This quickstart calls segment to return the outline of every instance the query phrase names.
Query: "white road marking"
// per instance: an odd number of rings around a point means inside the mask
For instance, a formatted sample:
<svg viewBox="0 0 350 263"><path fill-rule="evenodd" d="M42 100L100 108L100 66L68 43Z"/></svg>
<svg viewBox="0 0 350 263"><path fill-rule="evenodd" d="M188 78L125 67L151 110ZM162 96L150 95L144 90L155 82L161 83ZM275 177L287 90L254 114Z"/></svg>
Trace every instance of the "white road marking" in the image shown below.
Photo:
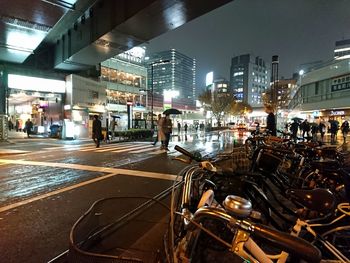
<svg viewBox="0 0 350 263"><path fill-rule="evenodd" d="M100 167L85 165L62 163L38 162L34 161L16 160L12 160L0 159L0 165L9 164L34 165L41 166L45 166L59 168L64 168L82 170L100 172L104 172L108 174L97 178L96 178L74 185L54 191L22 201L6 206L0 208L0 212L6 211L41 199L45 198L67 191L83 186L118 175L127 175L131 176L151 178L158 179L169 180L173 181L177 179L180 180L176 175L170 174L150 172L137 170L131 170L125 169L104 167Z"/></svg>
<svg viewBox="0 0 350 263"><path fill-rule="evenodd" d="M145 145L138 145L140 146L129 147L125 149L119 149L111 151L111 152L115 153L119 153L124 152L131 151L139 149L144 149L145 147ZM150 146L152 146L151 144Z"/></svg>
<svg viewBox="0 0 350 263"><path fill-rule="evenodd" d="M150 151L157 151L155 150L159 148L154 148L154 146L152 145L148 145L150 146L144 146L145 149L138 150L134 151L130 151L130 153L140 153Z"/></svg>

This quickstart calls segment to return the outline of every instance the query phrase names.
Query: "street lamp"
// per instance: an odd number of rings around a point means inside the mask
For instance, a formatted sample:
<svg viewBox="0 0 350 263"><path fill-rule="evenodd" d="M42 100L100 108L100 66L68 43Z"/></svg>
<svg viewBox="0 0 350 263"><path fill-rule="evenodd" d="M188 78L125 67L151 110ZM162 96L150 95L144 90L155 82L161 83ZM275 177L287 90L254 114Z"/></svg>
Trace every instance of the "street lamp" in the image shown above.
<svg viewBox="0 0 350 263"><path fill-rule="evenodd" d="M168 63L171 61L169 60L159 60L161 61L157 61L150 64L151 68L151 127L152 131L154 128L153 115L154 97L154 87L153 83L154 75L153 77L154 71L154 66L156 66Z"/></svg>

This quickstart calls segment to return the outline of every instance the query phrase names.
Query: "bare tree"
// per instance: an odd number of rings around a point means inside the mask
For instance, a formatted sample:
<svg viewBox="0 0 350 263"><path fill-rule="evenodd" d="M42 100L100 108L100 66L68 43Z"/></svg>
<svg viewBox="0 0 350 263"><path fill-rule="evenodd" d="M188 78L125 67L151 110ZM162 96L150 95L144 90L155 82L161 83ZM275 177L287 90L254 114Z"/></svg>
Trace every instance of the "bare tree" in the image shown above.
<svg viewBox="0 0 350 263"><path fill-rule="evenodd" d="M211 111L218 124L218 126L221 126L221 121L223 116L226 114L231 112L231 105L235 104L235 99L233 95L229 93L216 92L212 92L212 91L208 89L203 92L203 93L199 95L199 101L201 101L204 106L206 110Z"/></svg>

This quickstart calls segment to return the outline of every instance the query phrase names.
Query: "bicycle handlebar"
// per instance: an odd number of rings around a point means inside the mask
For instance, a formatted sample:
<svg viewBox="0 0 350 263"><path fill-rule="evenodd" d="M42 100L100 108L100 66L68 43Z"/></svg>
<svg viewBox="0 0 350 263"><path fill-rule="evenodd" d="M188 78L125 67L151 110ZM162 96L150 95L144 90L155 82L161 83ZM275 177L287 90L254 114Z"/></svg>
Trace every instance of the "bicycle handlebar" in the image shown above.
<svg viewBox="0 0 350 263"><path fill-rule="evenodd" d="M307 261L308 262L321 262L321 254L319 250L314 246L308 242L298 237L293 236L287 233L284 233L266 226L259 224L254 224L253 229L252 235L262 238L271 242L275 246L283 250Z"/></svg>
<svg viewBox="0 0 350 263"><path fill-rule="evenodd" d="M227 214L223 209L208 207L202 207L197 210L194 214L192 220L196 222L196 223L200 223L202 219L207 218L211 218L218 219L227 223L232 227L237 227L251 233L251 235L262 238L269 241L279 248L283 250L309 262L321 262L321 254L319 250L314 246L301 238L290 235L260 224L253 223L245 220L238 220ZM188 229L196 227L190 223Z"/></svg>
<svg viewBox="0 0 350 263"><path fill-rule="evenodd" d="M200 162L202 161L201 158L197 157L183 148L177 145L174 148L174 149L188 157L193 160L198 161L196 162Z"/></svg>

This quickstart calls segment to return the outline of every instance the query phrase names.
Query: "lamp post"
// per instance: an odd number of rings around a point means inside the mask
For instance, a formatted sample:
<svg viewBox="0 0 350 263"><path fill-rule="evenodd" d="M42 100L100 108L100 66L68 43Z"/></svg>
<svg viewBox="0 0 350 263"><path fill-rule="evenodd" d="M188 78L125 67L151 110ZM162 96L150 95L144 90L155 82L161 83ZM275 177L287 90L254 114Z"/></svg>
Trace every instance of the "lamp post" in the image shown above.
<svg viewBox="0 0 350 263"><path fill-rule="evenodd" d="M170 62L170 60L159 60L161 61L154 62L150 64L151 66L151 128L153 131L154 127L153 116L154 98L154 87L153 83L154 77L154 66L165 64Z"/></svg>

